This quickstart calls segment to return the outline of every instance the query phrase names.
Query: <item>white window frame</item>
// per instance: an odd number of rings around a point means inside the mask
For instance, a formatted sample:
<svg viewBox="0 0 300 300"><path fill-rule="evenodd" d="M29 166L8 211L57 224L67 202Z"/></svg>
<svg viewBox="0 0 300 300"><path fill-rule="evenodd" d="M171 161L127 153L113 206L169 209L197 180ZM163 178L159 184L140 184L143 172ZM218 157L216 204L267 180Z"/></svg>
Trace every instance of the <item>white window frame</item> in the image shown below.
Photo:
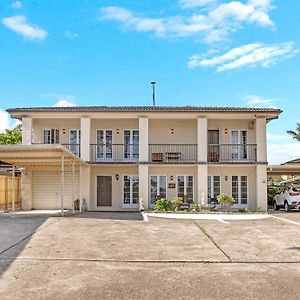
<svg viewBox="0 0 300 300"><path fill-rule="evenodd" d="M192 176L193 178L193 202L195 202L195 176L192 174L179 174L177 175L176 176L176 197L178 197L178 177L180 176L184 176L184 195L186 194L186 190L187 186L186 180L187 176Z"/></svg>
<svg viewBox="0 0 300 300"><path fill-rule="evenodd" d="M158 177L163 176L167 177L166 178L166 198L168 198L168 176L165 174L150 174L149 177L149 207L154 207L154 204L151 203L151 177L154 176ZM160 189L159 181L157 187L157 192L159 192L159 187Z"/></svg>
<svg viewBox="0 0 300 300"><path fill-rule="evenodd" d="M68 143L69 141L69 145L68 149L75 154L79 155L81 153L77 153L77 151L80 152L80 148L81 138L81 130L79 129L69 129L69 138ZM71 144L71 131L76 131L77 136L76 137L76 144ZM76 152L72 151L72 145L76 145Z"/></svg>
<svg viewBox="0 0 300 300"><path fill-rule="evenodd" d="M127 128L123 129L123 136L122 136L124 148L123 158L124 160L128 160L137 159L133 157L133 150L130 146L130 153L129 158L125 158L125 138L124 140L125 131L130 131L130 140L129 145L133 145L133 131L138 131L139 135L139 144L140 142L140 133L139 129L132 128L130 129L125 129ZM137 153L139 157L139 150L138 148L138 153Z"/></svg>
<svg viewBox="0 0 300 300"><path fill-rule="evenodd" d="M114 156L113 146L114 140L114 136L113 131L114 133L113 129L107 128L108 129L99 128L97 130L96 128L95 142L96 146L95 151L95 157L97 161L106 160L112 160ZM104 148L103 157L104 158L98 158L98 152L97 154L98 149L98 145L100 145L102 144L98 144L97 138L98 136L98 131L104 131L104 137L105 141L104 145L107 145L106 136L106 131L111 131L112 133L112 143L111 141L112 147L112 157L111 159L106 157L107 155L106 151L106 147Z"/></svg>
<svg viewBox="0 0 300 300"><path fill-rule="evenodd" d="M51 143L52 139L51 131L54 130L55 132L57 129L58 133L58 136L59 140L60 140L60 130L57 128L46 128L42 129L42 144L58 144L61 142L59 141L56 141L56 137L54 138L55 142L56 143ZM50 143L44 143L44 132L46 131L50 131ZM54 133L56 136L56 132Z"/></svg>
<svg viewBox="0 0 300 300"><path fill-rule="evenodd" d="M233 176L237 176L238 178L238 196L237 203L236 203L231 207L236 208L247 208L249 204L249 175L247 174L233 174L231 175L230 176L230 194L232 197L232 178ZM241 204L241 176L246 176L247 178L247 204Z"/></svg>
<svg viewBox="0 0 300 300"><path fill-rule="evenodd" d="M140 189L140 184L139 175L137 174L122 174L122 208L139 208L139 196L138 199L137 205L132 203L133 199L133 189L132 178L133 176L137 176L139 181L138 180L139 186L139 191ZM124 201L124 184L125 182L124 177L126 176L130 177L130 204L125 204Z"/></svg>
<svg viewBox="0 0 300 300"><path fill-rule="evenodd" d="M220 193L222 193L222 178L221 174L208 174L207 179L208 182L208 177L210 177L219 176L220 178ZM211 187L211 191L213 194L214 183L212 179L211 181L211 185L210 189ZM208 200L208 189L207 191L207 202ZM213 204L207 204L210 205L215 205Z"/></svg>

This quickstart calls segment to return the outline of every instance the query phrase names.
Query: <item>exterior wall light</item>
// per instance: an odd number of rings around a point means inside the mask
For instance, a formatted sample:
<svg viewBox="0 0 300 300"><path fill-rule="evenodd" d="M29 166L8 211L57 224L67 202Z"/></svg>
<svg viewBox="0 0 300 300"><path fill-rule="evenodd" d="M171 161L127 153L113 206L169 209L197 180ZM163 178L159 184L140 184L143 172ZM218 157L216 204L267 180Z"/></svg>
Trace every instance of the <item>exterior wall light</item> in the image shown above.
<svg viewBox="0 0 300 300"><path fill-rule="evenodd" d="M173 127L170 131L171 134L174 134L175 131Z"/></svg>
<svg viewBox="0 0 300 300"><path fill-rule="evenodd" d="M170 177L171 182L172 180L173 182L174 177L172 174Z"/></svg>
<svg viewBox="0 0 300 300"><path fill-rule="evenodd" d="M118 129L120 128L116 129L116 133L119 134L120 133L120 129Z"/></svg>
<svg viewBox="0 0 300 300"><path fill-rule="evenodd" d="M65 134L66 133L66 129L62 129L62 133Z"/></svg>
<svg viewBox="0 0 300 300"><path fill-rule="evenodd" d="M225 181L229 180L228 179L228 176L225 176Z"/></svg>
<svg viewBox="0 0 300 300"><path fill-rule="evenodd" d="M119 179L119 174L116 174L115 177L118 182Z"/></svg>
<svg viewBox="0 0 300 300"><path fill-rule="evenodd" d="M225 129L225 134L229 133L228 132L228 129Z"/></svg>

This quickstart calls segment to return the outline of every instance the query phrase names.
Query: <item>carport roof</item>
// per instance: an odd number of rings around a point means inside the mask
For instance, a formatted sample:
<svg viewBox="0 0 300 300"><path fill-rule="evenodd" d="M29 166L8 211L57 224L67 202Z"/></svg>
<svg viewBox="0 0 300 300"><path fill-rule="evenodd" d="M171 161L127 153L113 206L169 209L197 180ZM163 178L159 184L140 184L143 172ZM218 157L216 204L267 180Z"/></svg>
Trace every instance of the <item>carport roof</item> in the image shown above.
<svg viewBox="0 0 300 300"><path fill-rule="evenodd" d="M75 166L86 165L88 164L63 146L61 145L46 145L0 145L0 160L5 162L19 167L28 166L60 166L62 163L62 156L64 159L64 166L70 166L74 164Z"/></svg>
<svg viewBox="0 0 300 300"><path fill-rule="evenodd" d="M267 168L267 172L269 176L274 175L291 175L300 174L300 167L299 163L294 163L296 164L280 165L269 165Z"/></svg>

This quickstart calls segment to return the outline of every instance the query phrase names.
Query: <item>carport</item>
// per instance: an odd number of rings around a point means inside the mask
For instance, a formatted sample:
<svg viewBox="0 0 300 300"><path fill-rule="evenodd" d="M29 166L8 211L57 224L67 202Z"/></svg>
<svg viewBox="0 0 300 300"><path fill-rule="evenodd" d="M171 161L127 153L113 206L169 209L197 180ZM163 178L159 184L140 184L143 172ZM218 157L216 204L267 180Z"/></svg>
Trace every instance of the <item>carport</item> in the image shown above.
<svg viewBox="0 0 300 300"><path fill-rule="evenodd" d="M300 164L294 163L295 164L277 165L269 165L267 168L267 172L268 176L278 176L285 175L296 176L300 176Z"/></svg>
<svg viewBox="0 0 300 300"><path fill-rule="evenodd" d="M59 145L44 145L6 145L0 146L0 160L1 160L12 165L13 169L13 177L15 168L20 168L22 171L22 176L26 176L26 168L38 167L43 168L46 170L52 167L59 167L60 173L60 183L57 187L58 191L57 192L60 196L60 204L61 214L64 215L65 203L65 167L71 168L72 178L71 188L72 192L72 208L74 212L74 198L75 176L75 170L82 171L82 166L88 166L88 164L63 146ZM81 211L82 204L81 202L82 198L81 194L82 190L80 183L79 185L80 193L79 202L79 208ZM14 201L15 197L13 188L12 193L12 197L13 201L12 210L14 210Z"/></svg>

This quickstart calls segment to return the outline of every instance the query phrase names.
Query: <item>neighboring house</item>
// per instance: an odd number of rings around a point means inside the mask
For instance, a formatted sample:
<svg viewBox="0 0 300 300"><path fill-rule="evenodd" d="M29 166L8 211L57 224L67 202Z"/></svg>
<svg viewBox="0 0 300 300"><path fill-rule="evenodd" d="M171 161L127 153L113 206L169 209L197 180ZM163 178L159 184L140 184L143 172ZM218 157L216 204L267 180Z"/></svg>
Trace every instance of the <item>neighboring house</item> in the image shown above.
<svg viewBox="0 0 300 300"><path fill-rule="evenodd" d="M145 208L152 207L156 196L172 199L177 196L183 197L186 202L195 202L201 204L211 204L221 192L232 195L236 202L234 207L267 210L267 161L266 126L269 121L277 118L281 111L277 109L218 107L195 107L191 106L173 107L154 106L149 107L131 106L123 107L93 106L89 107L52 107L7 109L12 117L22 120L23 138L23 145L0 146L0 159L23 169L22 184L22 209L47 209L72 208L72 199L85 200L88 210L137 210L141 197Z"/></svg>

